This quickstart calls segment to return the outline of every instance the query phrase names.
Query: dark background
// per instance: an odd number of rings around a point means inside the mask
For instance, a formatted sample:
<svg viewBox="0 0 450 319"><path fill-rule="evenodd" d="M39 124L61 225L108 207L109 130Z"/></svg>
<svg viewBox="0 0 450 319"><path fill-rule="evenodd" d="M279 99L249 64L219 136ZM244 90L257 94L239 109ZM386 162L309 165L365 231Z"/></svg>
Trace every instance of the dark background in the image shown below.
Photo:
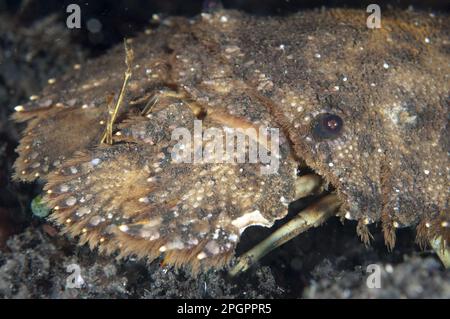
<svg viewBox="0 0 450 319"><path fill-rule="evenodd" d="M357 238L354 221L342 224L336 219L332 219L324 226L311 230L279 248L264 258L260 266L255 267L236 281L230 280L222 273L207 274L192 279L186 273L167 271L154 262L150 267L142 262L116 263L113 259L100 257L85 247L79 247L65 237L56 235L56 229L44 220L32 215L29 202L41 191L42 185L18 183L11 181L12 166L17 155L15 151L23 126L10 122L9 117L16 105L25 103L30 95L38 94L49 78L60 76L75 64L105 53L110 47L150 26L152 14L195 16L217 1L172 0L114 0L79 1L69 0L0 0L0 297L134 297L247 297L366 297L370 296L393 297L435 297L450 296L449 277L430 250L421 251L414 242L414 232L409 229L398 230L397 248L391 253L387 252L379 227L370 226L375 238L371 247L367 249ZM450 11L450 1L367 1L247 0L222 1L225 8L242 10L259 15L283 15L307 8L325 6L358 8L364 11L368 4L376 2L382 9L391 6L401 9L413 8L429 11ZM93 270L89 280L98 284L86 291L67 292L57 287L65 281L66 274L61 265L71 261ZM366 265L372 263L392 265L397 275L385 274L390 286L382 291L367 291L364 282ZM269 234L272 230L252 226L243 235L238 251L243 252ZM65 26L66 8L72 2L81 6L82 29L68 30ZM86 24L94 19L101 24L100 32L91 32ZM117 269L114 276L105 275L105 269ZM123 285L122 278L128 283Z"/></svg>
<svg viewBox="0 0 450 319"><path fill-rule="evenodd" d="M73 36L90 50L102 50L127 37L131 36L149 24L149 19L153 14L194 16L209 6L221 2L217 0L113 0L78 1L74 0L0 0L0 12L4 10L13 14L17 22L22 25L30 25L36 20L53 13L58 15L60 19L65 19L65 8L72 3L80 4L82 14L83 28L78 32L74 32ZM401 8L407 8L411 6L419 9L450 10L450 1L434 0L397 0L393 1L355 0L222 0L223 7L227 9L236 9L259 15L279 15L288 14L299 10L324 6L331 7L341 7L364 8L371 3L376 3L383 7L391 6ZM91 19L96 19L101 22L102 28L100 34L92 35L86 27L86 22Z"/></svg>

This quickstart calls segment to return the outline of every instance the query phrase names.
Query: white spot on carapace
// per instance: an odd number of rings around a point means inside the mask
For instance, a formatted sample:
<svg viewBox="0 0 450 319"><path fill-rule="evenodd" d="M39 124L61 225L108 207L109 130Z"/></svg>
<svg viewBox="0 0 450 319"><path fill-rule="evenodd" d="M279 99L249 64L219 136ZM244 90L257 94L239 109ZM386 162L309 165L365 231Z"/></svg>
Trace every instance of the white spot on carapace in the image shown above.
<svg viewBox="0 0 450 319"><path fill-rule="evenodd" d="M162 245L159 249L160 252L165 252L167 249L167 247L163 245L163 247Z"/></svg>
<svg viewBox="0 0 450 319"><path fill-rule="evenodd" d="M402 106L397 103L395 103L391 106L386 108L384 111L385 116L395 125L414 124L416 123L417 116L415 115L410 114L406 108Z"/></svg>
<svg viewBox="0 0 450 319"><path fill-rule="evenodd" d="M77 200L75 197L72 196L68 198L67 199L65 202L67 206L71 206L76 205L74 204L78 201Z"/></svg>
<svg viewBox="0 0 450 319"><path fill-rule="evenodd" d="M205 245L205 249L210 253L213 255L215 255L219 253L220 252L220 248L217 242L213 240L211 241L210 241Z"/></svg>
<svg viewBox="0 0 450 319"><path fill-rule="evenodd" d="M91 224L89 225L96 226L102 221L102 220L100 216L96 215L97 216L94 216L91 218L89 223Z"/></svg>
<svg viewBox="0 0 450 319"><path fill-rule="evenodd" d="M197 259L200 260L201 260L207 257L206 253L205 252L201 252L197 255Z"/></svg>
<svg viewBox="0 0 450 319"><path fill-rule="evenodd" d="M92 165L94 166L98 165L101 161L99 158L94 158L91 162Z"/></svg>
<svg viewBox="0 0 450 319"><path fill-rule="evenodd" d="M34 163L30 166L33 168L37 168L40 167L41 164L38 162Z"/></svg>
<svg viewBox="0 0 450 319"><path fill-rule="evenodd" d="M283 196L280 197L280 202L286 207L288 207L289 203L289 201Z"/></svg>
<svg viewBox="0 0 450 319"><path fill-rule="evenodd" d="M234 234L230 234L228 237L229 240L233 242L237 242L239 238L238 235Z"/></svg>
<svg viewBox="0 0 450 319"><path fill-rule="evenodd" d="M88 214L91 212L91 209L86 207L82 207L77 210L76 215L80 217Z"/></svg>
<svg viewBox="0 0 450 319"><path fill-rule="evenodd" d="M231 46L227 46L225 49L225 52L228 53L234 53L240 51L240 48L238 46L234 46L235 45Z"/></svg>
<svg viewBox="0 0 450 319"><path fill-rule="evenodd" d="M269 227L271 226L271 223L265 218L261 214L259 210L255 210L255 211L248 213L245 214L235 219L231 222L233 226L237 227L241 233L248 227L253 225L257 225Z"/></svg>
<svg viewBox="0 0 450 319"><path fill-rule="evenodd" d="M167 251L168 250L179 249L183 249L185 247L183 242L182 242L180 238L177 238L172 241L168 243L165 246Z"/></svg>

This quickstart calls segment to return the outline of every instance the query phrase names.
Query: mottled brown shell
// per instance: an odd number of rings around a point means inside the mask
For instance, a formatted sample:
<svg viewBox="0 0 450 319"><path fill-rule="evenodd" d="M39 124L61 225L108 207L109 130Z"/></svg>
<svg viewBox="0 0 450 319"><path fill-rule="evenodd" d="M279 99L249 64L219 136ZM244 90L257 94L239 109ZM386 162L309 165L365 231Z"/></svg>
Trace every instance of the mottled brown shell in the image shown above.
<svg viewBox="0 0 450 319"><path fill-rule="evenodd" d="M366 13L362 10L323 10L302 12L286 17L256 17L232 11L203 14L193 19L169 18L157 29L129 41L135 53L131 79L115 130L121 132L114 146L97 146L108 117L108 96L119 93L123 78L125 53L121 45L102 57L76 68L17 111L15 119L28 122L16 165L16 178L29 181L39 177L47 181L47 200L56 211L52 217L73 235L80 235L81 241L109 252L119 250L122 255L134 254L153 258L164 252L169 263L214 266L228 262L243 229L250 225L269 225L286 214L285 204L294 199L295 168L302 160L335 188L342 202L340 216L359 221L358 234L367 239L365 224L381 221L387 244L392 248L395 243L395 227L418 225L418 239L424 241L437 236L450 240L448 135L450 52L448 17L409 12L382 12L382 29L369 29L366 25ZM251 127L268 126L281 128L282 134L282 164L277 176L260 176L257 164L204 164L195 166L170 164L167 159L171 145L170 132L177 126L191 127L194 118L202 118L207 126ZM342 133L335 139L317 139L313 133L314 120L324 112L340 116L344 124ZM172 90L183 96L180 100L160 99L148 118L138 114L160 90Z"/></svg>

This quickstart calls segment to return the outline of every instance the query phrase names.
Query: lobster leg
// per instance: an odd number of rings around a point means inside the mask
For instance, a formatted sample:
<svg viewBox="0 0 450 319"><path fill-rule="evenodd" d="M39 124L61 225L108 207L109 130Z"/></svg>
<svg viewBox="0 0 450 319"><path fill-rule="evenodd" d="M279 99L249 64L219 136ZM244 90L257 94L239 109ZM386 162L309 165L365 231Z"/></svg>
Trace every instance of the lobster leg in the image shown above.
<svg viewBox="0 0 450 319"><path fill-rule="evenodd" d="M249 269L251 265L259 260L264 256L274 249L278 247L300 234L313 227L319 226L335 213L338 209L340 205L337 195L333 194L327 195L317 202L303 210L293 219L278 229L267 238L240 257L237 264L229 271L231 276L234 276Z"/></svg>

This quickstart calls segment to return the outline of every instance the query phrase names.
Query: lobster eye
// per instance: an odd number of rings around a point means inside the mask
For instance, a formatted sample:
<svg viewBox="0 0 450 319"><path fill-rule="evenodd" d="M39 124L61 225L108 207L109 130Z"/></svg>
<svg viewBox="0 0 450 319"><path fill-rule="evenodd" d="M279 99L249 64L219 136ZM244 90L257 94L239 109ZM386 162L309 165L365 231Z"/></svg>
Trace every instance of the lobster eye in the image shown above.
<svg viewBox="0 0 450 319"><path fill-rule="evenodd" d="M314 119L312 129L313 136L317 139L321 140L328 139L333 139L339 137L342 131L343 127L343 122L342 118L334 114L326 113L322 113L324 114L320 114Z"/></svg>

